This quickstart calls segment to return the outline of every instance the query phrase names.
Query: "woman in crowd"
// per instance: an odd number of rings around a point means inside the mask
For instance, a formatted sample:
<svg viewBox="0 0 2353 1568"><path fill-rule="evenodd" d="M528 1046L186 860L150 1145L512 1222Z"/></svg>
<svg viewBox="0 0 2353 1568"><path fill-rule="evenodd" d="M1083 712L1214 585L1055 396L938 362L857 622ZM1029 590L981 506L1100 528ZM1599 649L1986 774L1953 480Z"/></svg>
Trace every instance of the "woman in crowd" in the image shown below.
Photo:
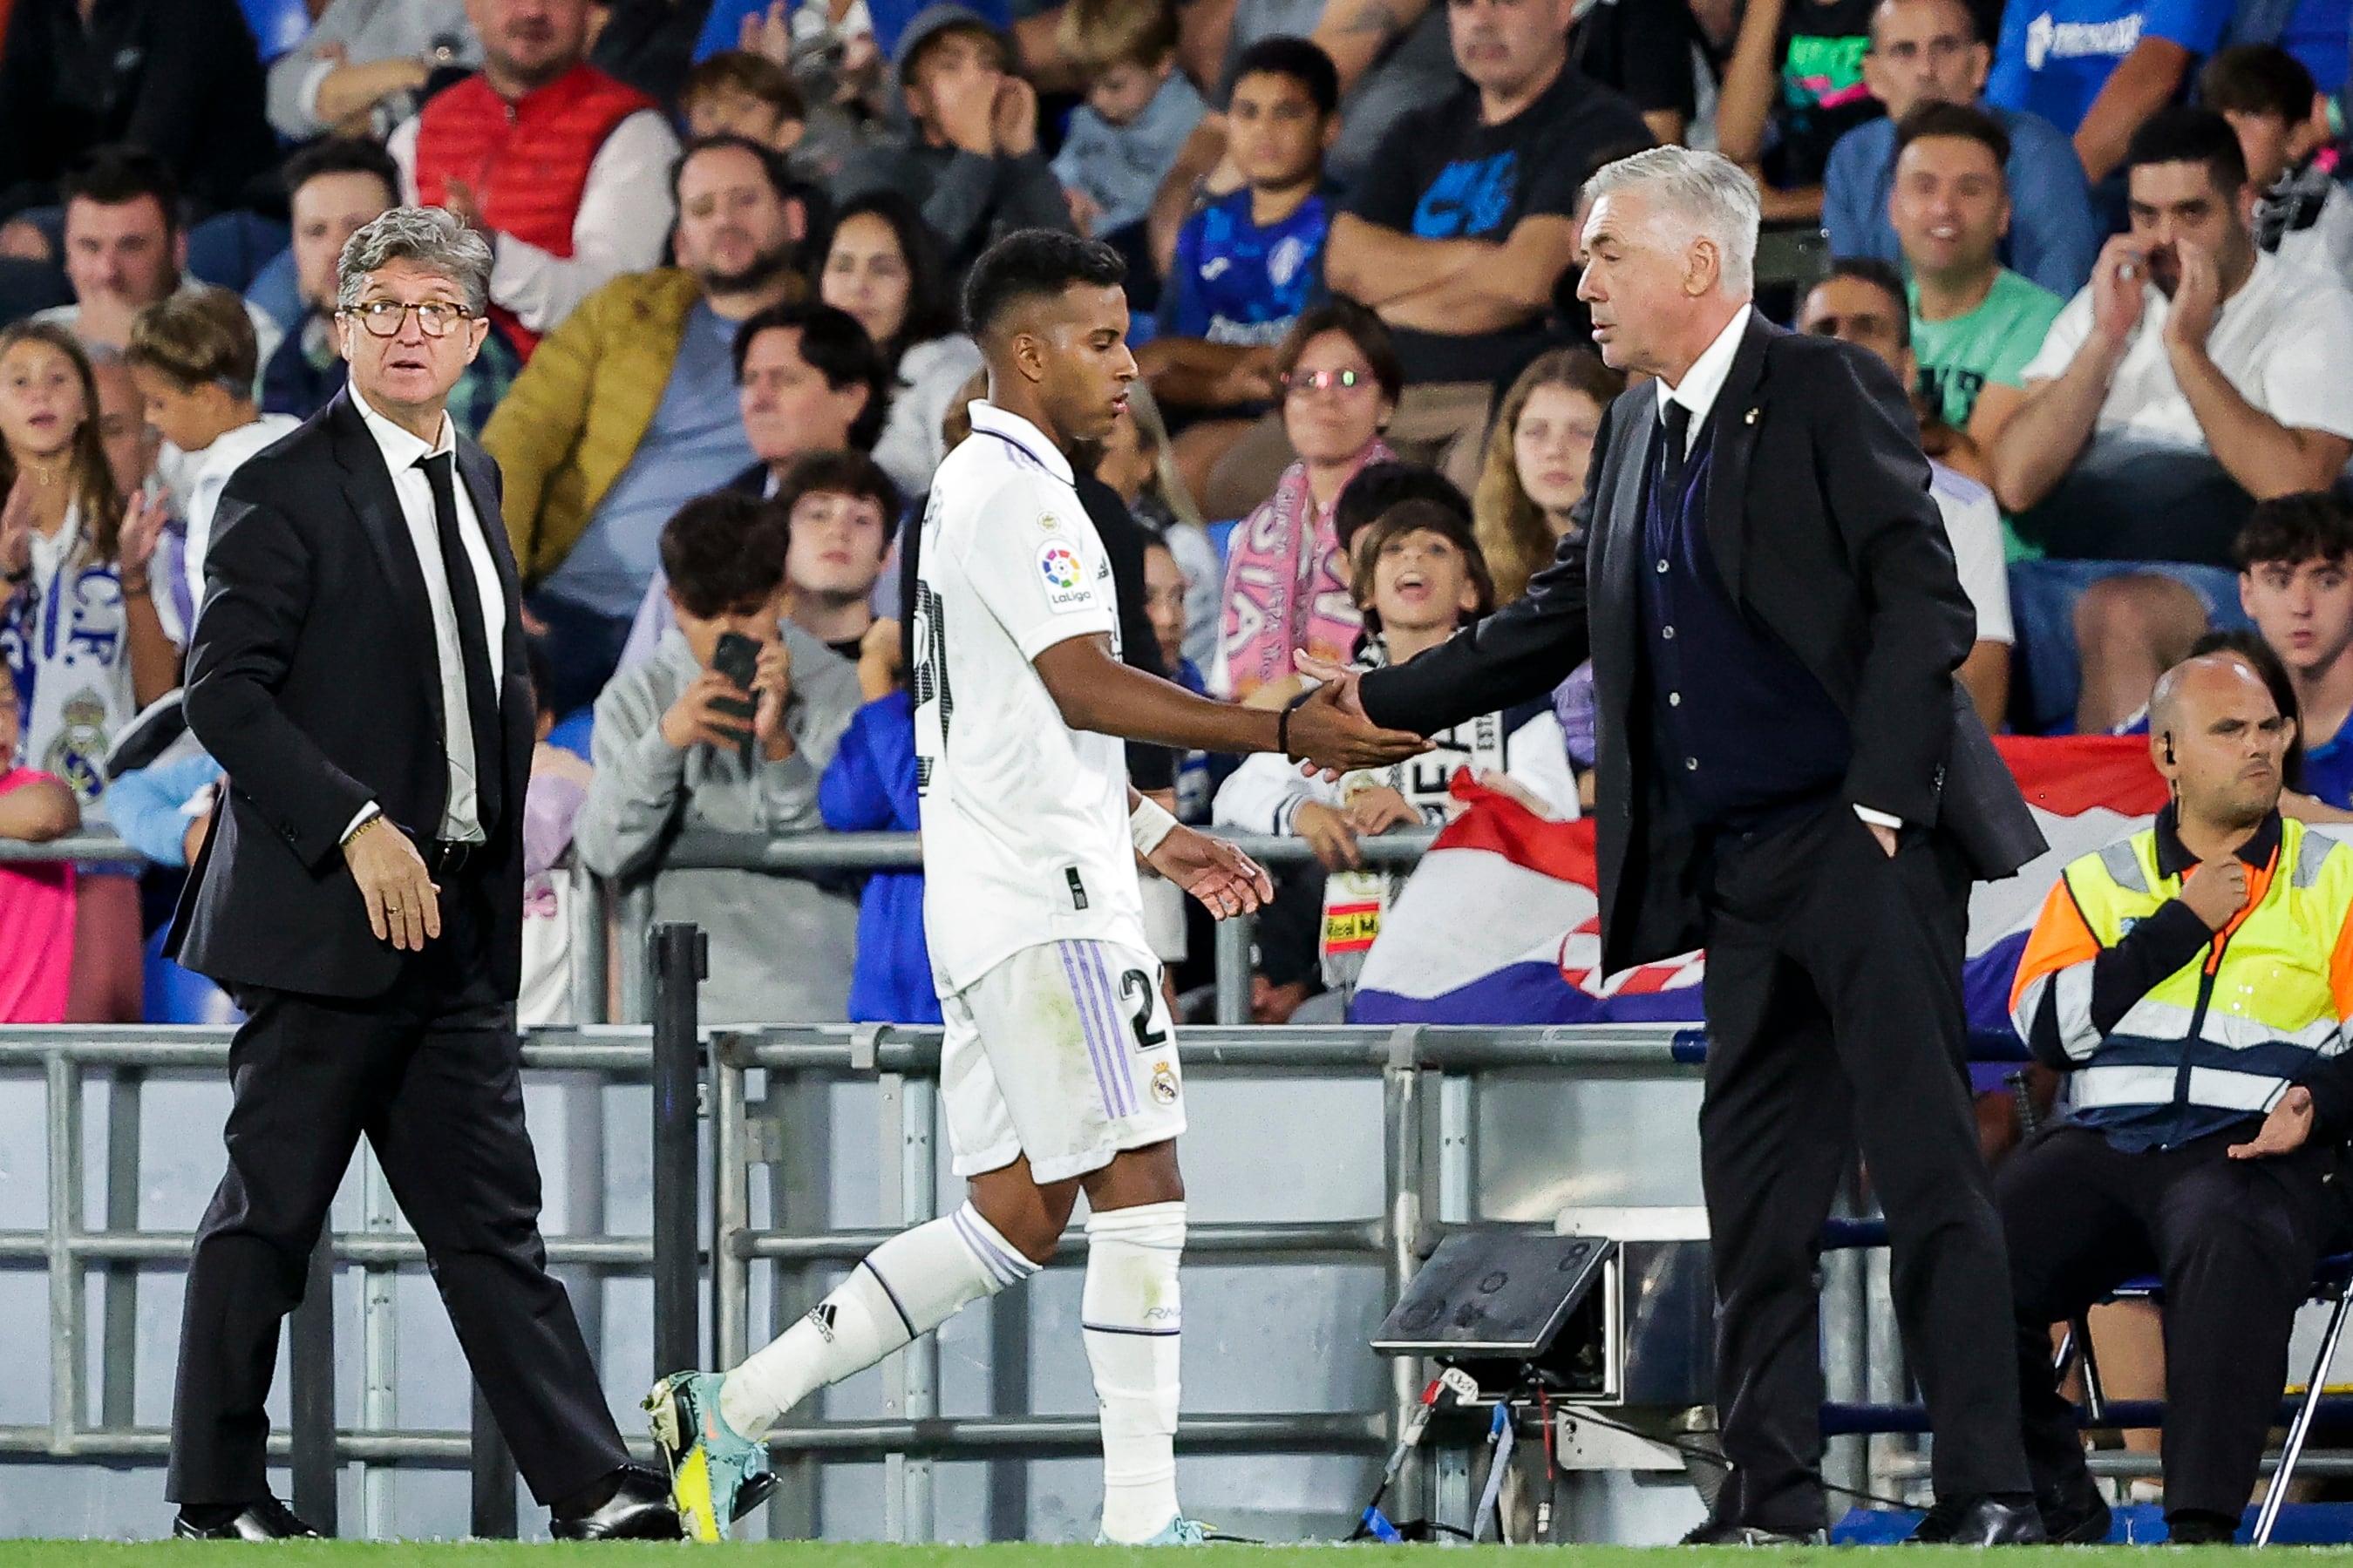
<svg viewBox="0 0 2353 1568"><path fill-rule="evenodd" d="M938 242L913 203L895 192L875 192L845 205L837 219L819 283L822 300L857 319L881 350L897 382L883 431L871 454L906 495L924 494L945 449L940 433L944 416L957 389L982 366L979 350L956 326L955 303Z"/></svg>
<svg viewBox="0 0 2353 1568"><path fill-rule="evenodd" d="M162 509L139 497L126 512L101 439L99 392L90 363L72 336L61 329L23 322L0 332L0 648L13 686L18 720L15 763L55 776L74 789L85 819L102 819L103 764L113 739L139 710L176 685L178 659L150 596L149 566L162 522ZM74 1021L136 1021L139 1016L140 908L134 877L100 872L79 879Z"/></svg>
<svg viewBox="0 0 2353 1568"><path fill-rule="evenodd" d="M1402 370L1387 326L1370 310L1343 298L1304 311L1277 351L1275 363L1284 427L1296 458L1282 473L1273 494L1239 526L1231 542L1213 689L1232 700L1267 704L1286 701L1302 688L1294 657L1301 651L1340 663L1351 658L1363 622L1351 593L1351 571L1338 546L1332 513L1338 494L1361 468L1394 456L1379 437L1402 391Z"/></svg>
<svg viewBox="0 0 2353 1568"><path fill-rule="evenodd" d="M1625 386L1625 378L1587 347L1551 350L1529 364L1506 393L1489 439L1484 464L1472 500L1476 535L1493 574L1498 604L1509 604L1524 595L1529 578L1552 561L1559 541L1572 531L1571 510L1582 495L1594 442L1603 413Z"/></svg>
<svg viewBox="0 0 2353 1568"><path fill-rule="evenodd" d="M1529 579L1551 562L1560 541L1573 531L1572 509L1582 496L1600 418L1627 382L1588 348L1552 350L1533 361L1511 386L1500 406L1473 500L1474 531L1493 573L1498 604L1508 604L1525 595ZM1556 691L1555 708L1579 784L1580 800L1589 809L1595 744L1591 666L1580 665Z"/></svg>

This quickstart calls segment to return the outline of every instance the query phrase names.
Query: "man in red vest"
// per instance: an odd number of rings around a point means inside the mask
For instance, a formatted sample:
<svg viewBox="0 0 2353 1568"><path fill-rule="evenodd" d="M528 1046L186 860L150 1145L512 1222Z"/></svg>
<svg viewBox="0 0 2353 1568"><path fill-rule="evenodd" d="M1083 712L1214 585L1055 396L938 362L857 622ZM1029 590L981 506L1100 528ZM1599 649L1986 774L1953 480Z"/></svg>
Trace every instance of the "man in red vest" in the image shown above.
<svg viewBox="0 0 2353 1568"><path fill-rule="evenodd" d="M655 101L587 65L589 0L467 0L467 10L482 43L483 70L439 94L395 131L386 145L402 171L405 201L447 207L492 237L495 259L490 290L493 318L527 359L539 340L598 286L623 273L658 266L673 216L669 173L681 150Z"/></svg>

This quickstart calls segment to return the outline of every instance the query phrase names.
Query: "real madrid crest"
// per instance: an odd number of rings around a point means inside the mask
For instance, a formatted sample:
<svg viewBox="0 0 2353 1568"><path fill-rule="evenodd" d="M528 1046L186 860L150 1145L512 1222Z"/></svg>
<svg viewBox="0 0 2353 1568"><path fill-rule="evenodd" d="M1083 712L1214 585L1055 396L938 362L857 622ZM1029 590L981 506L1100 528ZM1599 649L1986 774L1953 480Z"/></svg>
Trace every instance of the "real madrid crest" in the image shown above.
<svg viewBox="0 0 2353 1568"><path fill-rule="evenodd" d="M1164 1106L1174 1105L1179 1097L1179 1088L1175 1074L1166 1061L1155 1063L1152 1078L1152 1091L1155 1101Z"/></svg>

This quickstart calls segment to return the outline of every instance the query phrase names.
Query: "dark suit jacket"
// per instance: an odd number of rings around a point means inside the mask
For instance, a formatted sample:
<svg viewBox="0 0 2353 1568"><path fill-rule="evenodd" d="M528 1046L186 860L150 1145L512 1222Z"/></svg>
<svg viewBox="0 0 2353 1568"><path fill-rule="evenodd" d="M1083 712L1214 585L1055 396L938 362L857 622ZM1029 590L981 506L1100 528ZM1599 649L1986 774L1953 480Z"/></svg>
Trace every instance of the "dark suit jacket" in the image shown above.
<svg viewBox="0 0 2353 1568"><path fill-rule="evenodd" d="M1793 335L1753 315L1712 413L1707 542L1726 588L1755 623L1793 650L1852 721L1854 752L1841 798L1954 837L1979 879L2007 877L2043 848L2041 834L1954 675L1974 641L1974 617L1957 579L1909 405L1893 374L1871 353L1831 340ZM1643 564L1644 482L1658 422L1655 386L1632 388L1608 410L1597 440L1577 530L1520 600L1408 664L1365 676L1362 700L1377 723L1426 732L1547 692L1588 656L1593 659L1598 723L1598 862L1604 967L1611 972L1703 945L1694 835L1653 767L1638 574Z"/></svg>
<svg viewBox="0 0 2353 1568"><path fill-rule="evenodd" d="M440 684L425 581L384 458L346 391L302 426L239 468L222 495L206 563L206 598L192 638L185 704L188 724L227 773L224 800L185 888L170 951L188 966L223 982L355 999L381 994L394 983L404 958L372 931L340 847L350 820L371 800L416 841L429 840L441 822L448 785ZM533 743L533 716L513 559L501 527L497 465L461 432L457 462L497 567L507 606L501 710L506 805L473 871L490 902L491 967L501 997L515 996L520 970L522 804Z"/></svg>

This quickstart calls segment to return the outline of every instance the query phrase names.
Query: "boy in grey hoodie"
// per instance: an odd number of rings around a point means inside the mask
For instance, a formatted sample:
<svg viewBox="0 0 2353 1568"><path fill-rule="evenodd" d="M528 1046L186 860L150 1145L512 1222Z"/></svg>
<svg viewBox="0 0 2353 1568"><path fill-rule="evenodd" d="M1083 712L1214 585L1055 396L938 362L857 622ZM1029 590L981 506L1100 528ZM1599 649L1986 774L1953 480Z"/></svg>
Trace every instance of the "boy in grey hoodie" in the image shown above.
<svg viewBox="0 0 2353 1568"><path fill-rule="evenodd" d="M846 1019L859 909L853 890L792 873L736 869L663 869L666 850L681 831L768 836L822 830L818 784L861 699L854 668L783 614L787 527L774 510L750 496L723 491L688 502L665 526L659 547L676 624L649 659L617 675L596 700L593 750L596 773L575 829L581 859L594 872L614 878L654 876L655 920L694 921L710 935L710 973L700 992L704 1023L811 1023ZM721 637L732 631L758 644L758 664L748 692L712 665ZM728 709L750 703L749 721Z"/></svg>

